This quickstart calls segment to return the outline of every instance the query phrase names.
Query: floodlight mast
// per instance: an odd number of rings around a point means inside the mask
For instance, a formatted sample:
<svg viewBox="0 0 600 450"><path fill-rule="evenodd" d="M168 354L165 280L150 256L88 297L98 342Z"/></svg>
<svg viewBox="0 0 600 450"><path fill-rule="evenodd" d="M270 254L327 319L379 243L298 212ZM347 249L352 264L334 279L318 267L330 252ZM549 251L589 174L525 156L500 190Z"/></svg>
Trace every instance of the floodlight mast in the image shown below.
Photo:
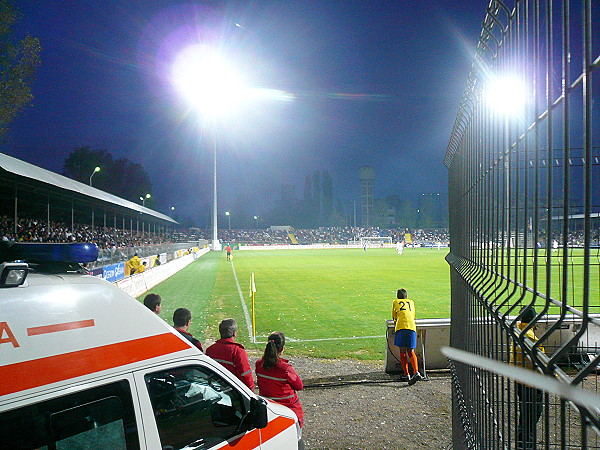
<svg viewBox="0 0 600 450"><path fill-rule="evenodd" d="M212 223L213 232L211 250L221 250L221 244L218 239L218 214L217 181L217 118L235 107L242 98L245 91L237 73L228 65L223 57L213 49L200 45L193 45L183 50L177 58L173 69L174 83L183 96L187 98L204 120L207 120L211 128L213 157L213 200Z"/></svg>
<svg viewBox="0 0 600 450"><path fill-rule="evenodd" d="M217 201L217 146L216 129L213 129L213 239L212 250L217 251L222 249L221 245L218 239L217 207L218 202Z"/></svg>
<svg viewBox="0 0 600 450"><path fill-rule="evenodd" d="M505 176L505 212L506 216L504 241L507 249L511 248L511 235L510 231L511 221L510 207L511 189L511 155L510 132L509 125L510 119L521 116L525 109L527 102L527 90L525 84L520 77L513 74L506 74L494 77L488 80L485 92L490 107L502 117L503 123L503 134L505 158L504 162Z"/></svg>

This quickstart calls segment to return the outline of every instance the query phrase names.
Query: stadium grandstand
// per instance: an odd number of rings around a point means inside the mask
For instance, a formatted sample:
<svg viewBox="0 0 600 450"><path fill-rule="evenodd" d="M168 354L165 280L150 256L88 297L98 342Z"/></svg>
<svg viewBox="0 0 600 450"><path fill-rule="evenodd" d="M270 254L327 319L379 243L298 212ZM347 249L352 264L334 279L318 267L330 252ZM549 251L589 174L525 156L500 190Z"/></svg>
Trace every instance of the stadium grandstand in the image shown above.
<svg viewBox="0 0 600 450"><path fill-rule="evenodd" d="M203 247L211 239L211 230L198 228L185 230L171 217L68 178L0 153L0 236L13 240L27 242L91 242L97 244L101 251L101 260L108 261L131 257L133 253L148 254L159 254L170 248L186 247L190 242ZM337 245L358 244L362 239L370 237L388 237L391 242L405 239L405 229L382 229L374 227L325 227L314 229L296 229L286 226L275 226L264 229L217 230L220 241L238 245L305 245L320 244ZM412 246L449 246L448 229L411 231Z"/></svg>

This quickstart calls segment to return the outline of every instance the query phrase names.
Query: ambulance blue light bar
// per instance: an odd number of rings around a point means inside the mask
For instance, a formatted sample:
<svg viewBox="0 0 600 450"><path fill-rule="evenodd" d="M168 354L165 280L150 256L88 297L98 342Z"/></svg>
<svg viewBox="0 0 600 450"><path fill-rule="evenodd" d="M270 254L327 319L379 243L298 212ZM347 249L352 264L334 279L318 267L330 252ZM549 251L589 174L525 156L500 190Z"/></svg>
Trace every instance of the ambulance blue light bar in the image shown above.
<svg viewBox="0 0 600 450"><path fill-rule="evenodd" d="M58 243L16 243L10 248L11 254L15 261L19 260L25 262L32 261L82 263L89 263L97 260L99 252L97 245L88 243L70 243L66 244Z"/></svg>

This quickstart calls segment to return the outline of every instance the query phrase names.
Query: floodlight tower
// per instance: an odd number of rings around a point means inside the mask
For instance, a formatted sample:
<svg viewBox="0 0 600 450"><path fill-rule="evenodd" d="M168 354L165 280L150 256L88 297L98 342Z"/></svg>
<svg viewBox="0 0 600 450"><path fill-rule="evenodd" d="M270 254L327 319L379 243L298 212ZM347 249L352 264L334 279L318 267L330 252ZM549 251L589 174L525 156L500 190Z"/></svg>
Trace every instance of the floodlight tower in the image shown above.
<svg viewBox="0 0 600 450"><path fill-rule="evenodd" d="M373 206L374 202L373 197L373 182L375 179L375 169L370 166L364 166L359 169L359 177L361 181L361 195L362 211L361 224L363 227L367 227L371 226L373 217Z"/></svg>

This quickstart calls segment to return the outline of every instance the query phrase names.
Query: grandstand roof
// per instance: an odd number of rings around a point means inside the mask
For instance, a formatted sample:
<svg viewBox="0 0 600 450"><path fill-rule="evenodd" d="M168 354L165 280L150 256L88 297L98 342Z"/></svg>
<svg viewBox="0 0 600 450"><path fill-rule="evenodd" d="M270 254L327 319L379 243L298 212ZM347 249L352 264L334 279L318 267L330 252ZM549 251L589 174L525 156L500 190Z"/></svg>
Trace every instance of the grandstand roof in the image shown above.
<svg viewBox="0 0 600 450"><path fill-rule="evenodd" d="M173 219L166 215L101 190L87 185L50 171L12 157L0 152L0 169L11 174L31 180L35 185L40 183L64 190L70 191L74 193L142 213L159 219L173 223L178 223Z"/></svg>

